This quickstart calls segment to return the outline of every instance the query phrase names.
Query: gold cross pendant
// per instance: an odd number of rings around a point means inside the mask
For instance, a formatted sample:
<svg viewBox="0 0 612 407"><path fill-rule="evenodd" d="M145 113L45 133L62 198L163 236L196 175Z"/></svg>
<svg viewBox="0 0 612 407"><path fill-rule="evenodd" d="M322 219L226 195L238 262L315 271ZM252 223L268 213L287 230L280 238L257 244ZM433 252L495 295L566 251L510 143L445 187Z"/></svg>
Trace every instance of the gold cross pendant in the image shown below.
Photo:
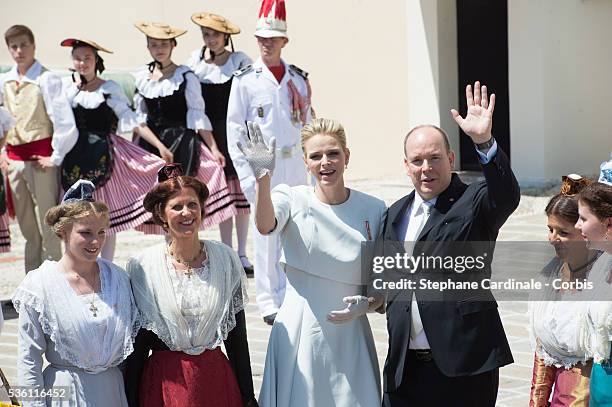
<svg viewBox="0 0 612 407"><path fill-rule="evenodd" d="M93 317L97 317L97 312L98 310L94 303L92 302L90 305L89 310L92 312L93 316Z"/></svg>
<svg viewBox="0 0 612 407"><path fill-rule="evenodd" d="M188 266L186 271L185 274L188 278L192 278L191 277L193 274L191 267Z"/></svg>

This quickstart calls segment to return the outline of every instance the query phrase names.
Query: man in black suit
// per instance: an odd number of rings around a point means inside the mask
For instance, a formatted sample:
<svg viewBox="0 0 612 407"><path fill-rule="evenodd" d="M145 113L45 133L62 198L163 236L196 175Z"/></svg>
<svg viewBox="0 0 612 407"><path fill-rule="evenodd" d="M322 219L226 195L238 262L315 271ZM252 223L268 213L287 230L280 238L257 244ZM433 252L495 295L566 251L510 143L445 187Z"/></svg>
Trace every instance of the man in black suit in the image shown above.
<svg viewBox="0 0 612 407"><path fill-rule="evenodd" d="M494 298L489 290L463 291L456 297L433 301L417 290L406 290L388 294L386 309L389 335L389 350L384 369L384 390L383 407L412 406L421 407L494 406L498 390L499 367L512 363L513 359L503 328ZM463 119L455 109L451 111L456 122L472 140L479 155L485 180L466 185L452 171L455 157L444 131L433 125L419 126L410 131L405 139L405 168L416 190L390 206L383 234L384 242L416 241L419 254L444 256L450 253L451 242L486 241L493 246L502 225L519 204L520 190L505 153L500 149L491 133L495 94L488 99L486 87L476 81L473 92L470 84L466 89L468 112ZM391 244L385 244L388 256Z"/></svg>

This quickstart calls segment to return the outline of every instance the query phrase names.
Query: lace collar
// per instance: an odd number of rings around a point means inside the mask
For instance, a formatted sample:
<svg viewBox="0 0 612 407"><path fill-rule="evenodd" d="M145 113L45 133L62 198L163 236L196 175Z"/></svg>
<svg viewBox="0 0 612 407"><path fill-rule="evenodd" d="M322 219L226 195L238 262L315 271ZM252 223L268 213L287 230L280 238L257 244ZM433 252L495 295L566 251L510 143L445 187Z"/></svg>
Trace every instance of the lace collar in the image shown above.
<svg viewBox="0 0 612 407"><path fill-rule="evenodd" d="M139 328L138 314L131 293L130 283L124 271L112 263L98 258L102 291L99 297L113 312L105 317L93 318L89 309L82 304L82 300L71 287L63 275L59 274L58 263L54 261L45 261L39 268L28 273L13 296L13 302L19 313L27 313L31 316L37 316L38 320L31 322L39 324L42 331L53 343L58 354L68 363L84 370L89 373L99 373L113 366L119 365L133 350L133 342ZM102 337L92 337L90 325L106 324L107 333Z"/></svg>
<svg viewBox="0 0 612 407"><path fill-rule="evenodd" d="M213 349L219 346L236 324L235 314L242 310L247 301L246 286L246 278L238 257L231 249L221 243L210 241L203 241L208 255L210 267L206 283L209 295L199 295L199 307L191 315L198 315L194 325L190 330L189 322L182 314L174 291L171 277L166 263L165 244L157 245L146 250L128 262L127 270L131 279L134 296L142 317L142 326L152 331L172 350L194 355L200 354L207 349Z"/></svg>

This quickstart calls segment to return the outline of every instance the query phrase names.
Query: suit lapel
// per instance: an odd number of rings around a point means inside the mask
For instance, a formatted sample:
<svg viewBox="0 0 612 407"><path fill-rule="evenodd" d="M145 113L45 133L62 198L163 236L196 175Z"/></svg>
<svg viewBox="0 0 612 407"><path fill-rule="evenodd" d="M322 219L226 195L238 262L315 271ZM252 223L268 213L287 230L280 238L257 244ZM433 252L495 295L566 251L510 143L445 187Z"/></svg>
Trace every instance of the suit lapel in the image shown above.
<svg viewBox="0 0 612 407"><path fill-rule="evenodd" d="M396 226L401 222L406 210L414 199L415 193L413 190L411 193L404 197L399 200L395 203L389 208L388 217L389 226L385 232L384 240L398 241L399 239L396 233Z"/></svg>

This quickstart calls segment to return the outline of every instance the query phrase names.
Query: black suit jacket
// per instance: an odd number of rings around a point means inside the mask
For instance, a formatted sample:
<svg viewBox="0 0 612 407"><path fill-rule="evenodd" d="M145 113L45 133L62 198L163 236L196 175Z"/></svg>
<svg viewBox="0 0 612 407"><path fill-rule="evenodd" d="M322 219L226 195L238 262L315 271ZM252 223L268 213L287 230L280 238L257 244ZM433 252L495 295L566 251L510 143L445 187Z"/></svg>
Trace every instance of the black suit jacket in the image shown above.
<svg viewBox="0 0 612 407"><path fill-rule="evenodd" d="M451 300L443 298L439 301L429 301L419 300L419 291L415 292L423 325L436 365L445 376L453 377L479 374L513 362L512 356L497 308L497 304L489 290L474 291L467 290ZM417 240L420 247L415 253L444 256L449 248L443 242L484 241L495 242L499 229L518 205L520 198L520 190L506 155L499 147L496 156L488 163L482 166L485 180L468 185L462 182L457 175L453 174L449 187L439 195L428 219ZM389 335L389 350L384 369L384 392L394 392L403 382L410 336L412 291L405 290L390 296L387 303L387 323ZM389 247L399 247L391 243L398 240L395 229L414 199L414 191L392 205L389 209L383 233L385 256L391 255Z"/></svg>

